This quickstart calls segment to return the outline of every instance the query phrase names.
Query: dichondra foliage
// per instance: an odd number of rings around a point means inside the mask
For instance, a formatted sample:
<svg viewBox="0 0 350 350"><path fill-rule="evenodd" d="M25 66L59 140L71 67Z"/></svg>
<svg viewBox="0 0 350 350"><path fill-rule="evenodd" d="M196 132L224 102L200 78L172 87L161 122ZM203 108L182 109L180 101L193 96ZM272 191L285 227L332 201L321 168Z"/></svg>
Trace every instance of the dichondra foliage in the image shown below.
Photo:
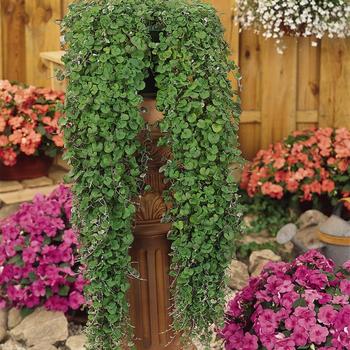
<svg viewBox="0 0 350 350"><path fill-rule="evenodd" d="M166 195L173 206L164 219L174 223L168 237L172 242L172 261L171 272L175 280L172 291L175 305L174 316L174 327L185 334L200 335L223 315L223 302L224 272L233 253L233 240L239 224L239 216L236 203L236 187L230 174L229 165L239 160L240 155L237 149L237 137L239 106L233 94L228 74L237 68L228 59L229 50L223 38L223 31L217 14L211 6L197 1L133 0L84 0L73 4L63 24L68 50L64 58L68 82L66 117L63 122L68 157L73 167L74 191L76 199L74 219L81 232L85 261L91 283L87 292L92 304L89 316L89 349L120 350L125 339L131 339L126 292L129 286L128 279L133 275L128 250L132 242L133 216L136 210L134 200L141 191L144 169L137 156L143 150L137 136L146 126L139 112L145 80L151 69L156 77L158 109L165 115L159 126L164 135L159 142L171 148L172 155L163 170L170 187ZM159 31L159 39L154 40L153 30Z"/></svg>

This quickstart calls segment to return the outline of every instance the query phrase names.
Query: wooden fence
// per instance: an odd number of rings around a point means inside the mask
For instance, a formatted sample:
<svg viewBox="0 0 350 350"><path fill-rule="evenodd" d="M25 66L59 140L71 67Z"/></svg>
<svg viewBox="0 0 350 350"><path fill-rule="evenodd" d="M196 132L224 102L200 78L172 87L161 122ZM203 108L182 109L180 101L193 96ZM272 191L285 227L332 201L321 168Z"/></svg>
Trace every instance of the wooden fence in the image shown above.
<svg viewBox="0 0 350 350"><path fill-rule="evenodd" d="M240 137L242 151L247 158L251 158L259 148L268 146L271 142L279 140L293 130L316 126L350 127L350 39L343 40L325 39L315 47L311 45L313 38L287 38L285 42L287 49L283 55L277 54L274 41L264 39L248 31L240 32L233 22L234 0L208 0L217 8L226 30L226 38L233 52L233 57L240 66L242 78L240 86L243 113L241 118ZM56 22L64 16L69 0L0 0L0 77L27 82L31 84L49 86L52 73L39 57L39 52L59 50L59 27Z"/></svg>

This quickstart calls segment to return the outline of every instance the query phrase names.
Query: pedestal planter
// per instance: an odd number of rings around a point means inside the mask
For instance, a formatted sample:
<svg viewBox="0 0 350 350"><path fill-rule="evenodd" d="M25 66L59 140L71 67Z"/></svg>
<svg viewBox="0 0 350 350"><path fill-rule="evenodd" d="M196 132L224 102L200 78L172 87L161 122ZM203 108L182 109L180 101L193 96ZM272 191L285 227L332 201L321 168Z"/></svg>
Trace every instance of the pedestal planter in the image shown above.
<svg viewBox="0 0 350 350"><path fill-rule="evenodd" d="M0 180L7 181L18 181L28 179L32 179L48 175L49 170L53 162L53 158L45 156L32 156L20 155L17 159L17 163L13 166L6 166L0 163Z"/></svg>
<svg viewBox="0 0 350 350"><path fill-rule="evenodd" d="M170 249L170 243L167 239L167 234L172 225L160 222L168 207L162 197L162 193L165 188L164 178L159 169L170 155L169 150L163 147L158 147L157 143L161 134L158 128L151 125L164 117L156 108L156 98L145 96L141 109L141 113L146 122L150 124L150 137L141 134L141 139L147 150L150 157L145 183L151 187L151 191L143 193L139 200L139 204L135 219L134 240L130 253L133 267L139 272L139 279L132 279L130 291L130 315L134 328L135 342L138 350L181 349L178 340L171 330L171 306L169 289L170 285L169 271L170 261L169 255Z"/></svg>

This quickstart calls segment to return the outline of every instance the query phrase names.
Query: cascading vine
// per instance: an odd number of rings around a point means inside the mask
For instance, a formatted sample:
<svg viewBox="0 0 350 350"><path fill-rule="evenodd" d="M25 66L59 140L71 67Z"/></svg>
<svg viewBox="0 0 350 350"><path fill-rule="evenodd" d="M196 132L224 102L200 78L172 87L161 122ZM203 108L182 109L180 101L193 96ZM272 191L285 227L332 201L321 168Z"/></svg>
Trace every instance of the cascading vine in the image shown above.
<svg viewBox="0 0 350 350"><path fill-rule="evenodd" d="M128 252L133 239L132 231L135 208L134 200L140 192L144 172L143 165L138 163L138 154L143 151L137 137L145 126L139 112L139 106L142 100L141 94L150 66L155 71L158 90L157 99L158 107L165 117L159 125L164 134L160 142L172 148L172 157L163 168L170 187L167 195L173 206L165 219L174 223L169 236L172 242L172 275L176 278L172 290L175 302L174 328L195 335L202 335L211 324L220 320L223 314L224 271L233 254L233 240L240 224L236 193L238 189L229 172L229 164L239 162L240 154L237 147L239 104L234 98L228 75L235 67L228 59L229 50L223 38L223 30L214 8L198 1L174 0L80 0L70 6L70 12L62 24L68 48L64 61L69 82L67 91L66 116L62 124L68 151L66 155L72 166L71 177L75 183L73 189L75 196L74 222L80 228L83 247L83 259L88 268L88 278L92 281L87 292L92 304L89 313L89 349L120 350L127 340L132 340L126 293L129 286L128 279L133 273ZM149 28L160 28L159 42L152 42Z"/></svg>
<svg viewBox="0 0 350 350"><path fill-rule="evenodd" d="M160 124L161 131L164 132L163 143L171 146L173 158L164 166L165 177L170 180L169 199L174 205L167 219L173 223L169 237L172 242L172 260L171 273L176 279L173 291L175 299L175 327L181 331L207 335L207 327L222 317L224 298L224 273L228 263L232 257L234 237L238 230L237 209L235 205L237 187L234 182L229 169L231 163L239 161L240 153L237 148L237 138L239 106L233 99L231 84L227 76L236 67L228 60L229 50L223 38L223 32L220 21L214 9L209 5L198 3L194 7L183 1L172 7L170 2L163 13L164 32L160 37L160 42L155 48L155 55L158 59L156 69L159 92L157 96L158 108L166 116Z"/></svg>

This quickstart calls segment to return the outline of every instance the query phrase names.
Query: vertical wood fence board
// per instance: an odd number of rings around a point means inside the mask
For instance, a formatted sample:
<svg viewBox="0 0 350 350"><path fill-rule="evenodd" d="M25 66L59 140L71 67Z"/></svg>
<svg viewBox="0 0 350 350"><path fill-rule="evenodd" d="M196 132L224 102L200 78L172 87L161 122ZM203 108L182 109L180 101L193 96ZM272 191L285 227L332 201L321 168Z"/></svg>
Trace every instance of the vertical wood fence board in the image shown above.
<svg viewBox="0 0 350 350"><path fill-rule="evenodd" d="M231 58L238 66L239 62L239 28L234 24L233 19L233 12L235 4L235 0L205 0L209 3L216 9L221 21L225 31L224 33L224 37L226 41L229 45L231 52ZM236 81L236 79L231 73L229 77L232 83L233 89L237 90L238 87Z"/></svg>
<svg viewBox="0 0 350 350"><path fill-rule="evenodd" d="M277 53L274 41L261 38L260 44L261 50L262 74L261 93L262 91L261 114L261 146L265 148L271 143L280 140L285 136L296 128L296 108L297 52L297 40L294 38L288 38L284 39L287 47L285 54L283 55Z"/></svg>
<svg viewBox="0 0 350 350"><path fill-rule="evenodd" d="M62 19L61 6L61 0L32 0L30 1L26 1L26 10L28 17L28 22L26 26L26 51L27 83L34 84L40 86L45 86L49 87L51 85L50 78L51 80L50 71L40 58L40 52L47 51L60 50L60 44L59 40L60 32L59 26L56 21Z"/></svg>
<svg viewBox="0 0 350 350"><path fill-rule="evenodd" d="M4 78L3 73L3 41L2 32L3 22L2 7L3 5L1 1L0 2L0 79L2 79Z"/></svg>
<svg viewBox="0 0 350 350"><path fill-rule="evenodd" d="M314 110L318 108L319 102L319 86L320 64L320 42L317 47L312 47L312 42L316 42L315 38L298 38L298 79L297 84L298 88L297 105L297 110Z"/></svg>
<svg viewBox="0 0 350 350"><path fill-rule="evenodd" d="M319 88L320 74L320 41L318 41L313 37L311 38L298 38L298 65L297 70L298 74L297 79L297 110L302 111L319 110L319 94L320 86ZM317 127L318 123L307 123L297 122L297 129L300 130ZM311 44L314 42L318 44L316 47Z"/></svg>
<svg viewBox="0 0 350 350"><path fill-rule="evenodd" d="M259 123L251 123L247 124L240 124L239 133L239 139L240 147L242 154L245 159L252 159L260 148L261 146L261 127Z"/></svg>
<svg viewBox="0 0 350 350"><path fill-rule="evenodd" d="M321 86L320 91L320 126L346 127L350 128L350 58L350 41L348 40L336 39L325 39L322 44L321 55L321 73L320 82Z"/></svg>
<svg viewBox="0 0 350 350"><path fill-rule="evenodd" d="M25 23L27 19L24 6L24 0L1 0L2 41L3 45L2 49L3 67L3 73L5 79L14 80L25 82L26 78L25 55L26 57L25 34Z"/></svg>
<svg viewBox="0 0 350 350"><path fill-rule="evenodd" d="M62 2L62 13L63 17L67 12L68 10L68 6L75 0L61 0Z"/></svg>
<svg viewBox="0 0 350 350"><path fill-rule="evenodd" d="M261 104L261 68L262 70L260 55L260 47L259 36L250 31L244 31L241 33L240 44L240 69L242 77L240 93L242 102L242 110L260 110Z"/></svg>
<svg viewBox="0 0 350 350"><path fill-rule="evenodd" d="M240 58L240 69L242 77L241 84L240 93L243 111L256 111L260 112L261 104L261 68L260 47L259 36L251 31L243 31L240 35L240 46L239 50ZM242 153L245 158L250 159L254 156L260 147L261 139L261 127L260 123L254 122L255 123L241 124L240 126L239 137Z"/></svg>

